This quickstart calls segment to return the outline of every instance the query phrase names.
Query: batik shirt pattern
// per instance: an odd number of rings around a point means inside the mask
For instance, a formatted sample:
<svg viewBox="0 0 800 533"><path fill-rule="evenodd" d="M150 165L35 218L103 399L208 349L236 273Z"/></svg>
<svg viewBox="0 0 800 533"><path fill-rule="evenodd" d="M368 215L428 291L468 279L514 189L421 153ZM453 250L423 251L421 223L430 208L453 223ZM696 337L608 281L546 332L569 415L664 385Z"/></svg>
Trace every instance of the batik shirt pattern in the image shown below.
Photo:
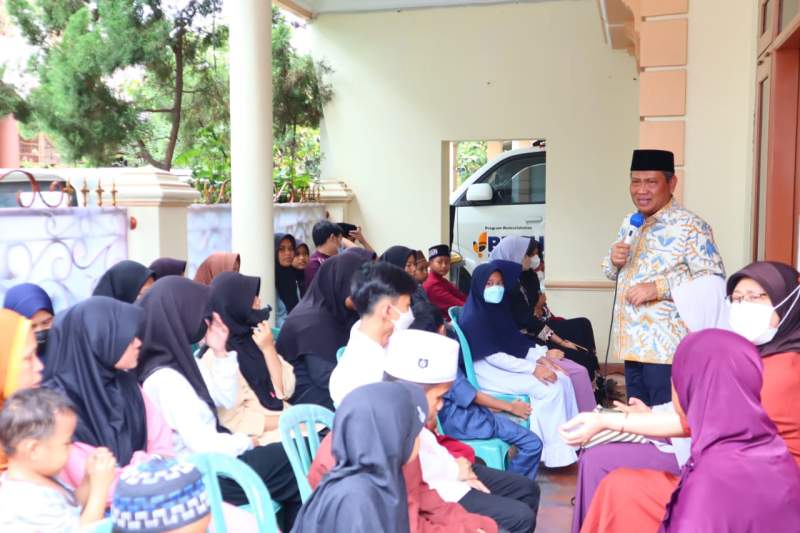
<svg viewBox="0 0 800 533"><path fill-rule="evenodd" d="M611 343L613 352L624 360L648 363L671 364L674 353L679 343L688 331L671 296L671 289L700 276L711 275L725 276L723 262L714 240L711 228L706 222L674 200L646 220L631 248L631 259L618 273L610 259L610 250L603 262L603 273L611 280L618 280L618 289ZM627 303L625 297L627 290L639 284L655 281L658 291L658 299L636 307ZM629 226L630 214L624 220L619 231L617 242L622 240Z"/></svg>

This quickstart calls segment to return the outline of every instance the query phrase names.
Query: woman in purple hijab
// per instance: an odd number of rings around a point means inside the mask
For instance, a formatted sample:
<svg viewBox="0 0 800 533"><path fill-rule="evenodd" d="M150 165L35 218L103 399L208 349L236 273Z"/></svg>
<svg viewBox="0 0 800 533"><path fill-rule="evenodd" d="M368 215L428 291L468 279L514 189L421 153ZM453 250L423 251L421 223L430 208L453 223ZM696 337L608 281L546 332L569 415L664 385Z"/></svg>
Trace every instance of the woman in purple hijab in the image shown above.
<svg viewBox="0 0 800 533"><path fill-rule="evenodd" d="M679 485L671 497L661 528L663 532L691 531L696 532L775 532L800 527L800 471L761 404L762 372L763 365L757 349L753 344L736 334L718 330L709 330L688 335L677 349L673 364L673 381L675 404L682 406L692 433L691 459L683 469Z"/></svg>
<svg viewBox="0 0 800 533"><path fill-rule="evenodd" d="M624 468L613 471L601 483L581 528L582 532L654 531L660 522L660 532L725 533L770 533L796 530L800 522L800 470L761 403L763 362L755 346L735 333L719 330L705 330L687 336L678 347L673 363L673 402L682 420L683 431L692 435L691 455L667 501L659 500L658 493L671 483L666 473ZM634 421L635 415L620 415L617 430Z"/></svg>

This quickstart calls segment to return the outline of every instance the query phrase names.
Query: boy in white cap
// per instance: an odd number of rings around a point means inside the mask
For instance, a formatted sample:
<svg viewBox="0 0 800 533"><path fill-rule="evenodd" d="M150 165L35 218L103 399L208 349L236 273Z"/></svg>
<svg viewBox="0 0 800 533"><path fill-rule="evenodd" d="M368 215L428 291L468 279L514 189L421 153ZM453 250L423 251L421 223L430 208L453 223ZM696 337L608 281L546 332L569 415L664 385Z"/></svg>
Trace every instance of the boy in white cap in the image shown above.
<svg viewBox="0 0 800 533"><path fill-rule="evenodd" d="M503 529L513 533L528 533L534 529L539 501L539 487L535 482L521 475L496 470L480 465L470 465L467 460L454 458L437 440L433 432L426 428L421 433L420 459L424 481L438 492L444 501L460 503L467 511L491 517ZM420 330L397 331L391 336L387 349L384 369L387 380L399 380L416 384L425 390L429 406L428 427L435 427L437 413L442 408L443 398L457 377L459 343L444 336Z"/></svg>

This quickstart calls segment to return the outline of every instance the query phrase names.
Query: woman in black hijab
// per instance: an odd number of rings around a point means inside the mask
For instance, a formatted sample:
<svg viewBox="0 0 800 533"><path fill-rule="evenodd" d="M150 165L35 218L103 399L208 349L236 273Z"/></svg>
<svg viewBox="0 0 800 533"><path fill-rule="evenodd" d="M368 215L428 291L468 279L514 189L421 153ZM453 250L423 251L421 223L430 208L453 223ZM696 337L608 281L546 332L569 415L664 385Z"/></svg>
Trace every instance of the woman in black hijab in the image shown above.
<svg viewBox="0 0 800 533"><path fill-rule="evenodd" d="M291 524L300 505L299 492L287 455L279 443L258 447L254 437L240 433L229 433L220 427L216 414L216 406L235 402L238 385L239 368L236 357L225 349L229 331L218 313L210 311L211 288L181 277L169 276L158 281L139 303L146 313L143 334L144 347L138 369L146 393L160 409L166 421L176 435L176 452L215 452L237 457L254 469L266 484L273 499L282 505L286 523ZM212 369L204 374L191 352L190 346L204 338L214 357ZM223 478L221 486L224 499L236 506L247 502L243 490L234 482Z"/></svg>
<svg viewBox="0 0 800 533"><path fill-rule="evenodd" d="M413 250L404 246L392 246L381 255L378 260L392 264L404 270L416 281L416 252ZM420 283L417 283L417 288L415 292L412 296L412 306L420 302L429 302L426 292Z"/></svg>
<svg viewBox="0 0 800 533"><path fill-rule="evenodd" d="M154 271L137 262L129 260L123 260L110 268L103 274L93 292L93 296L107 296L128 303L133 303L140 297L144 295L153 283L156 275Z"/></svg>
<svg viewBox="0 0 800 533"><path fill-rule="evenodd" d="M292 533L315 532L402 533L409 531L408 505L402 467L415 458L418 451L417 442L426 418L427 402L420 387L408 384L382 382L359 387L346 396L336 413L334 422L332 451L336 464L319 485L298 516Z"/></svg>
<svg viewBox="0 0 800 533"><path fill-rule="evenodd" d="M57 316L48 341L48 362L45 372L45 386L60 390L73 402L78 419L74 439L95 447L108 447L121 465L128 465L135 451L145 451L147 444L145 405L135 373L126 371L136 367L141 341L136 337L144 322L144 311L140 308L105 297L90 297Z"/></svg>
<svg viewBox="0 0 800 533"><path fill-rule="evenodd" d="M276 327L281 328L287 316L299 302L301 290L299 283L303 273L292 267L296 248L295 238L289 234L277 233L275 237L275 283L277 295L277 309L275 321Z"/></svg>
<svg viewBox="0 0 800 533"><path fill-rule="evenodd" d="M414 276L416 268L416 260L415 251L404 246L392 246L385 251L379 258L379 261L387 262L396 266L406 271L409 275Z"/></svg>
<svg viewBox="0 0 800 533"><path fill-rule="evenodd" d="M263 407L272 411L281 411L284 403L276 395L264 354L252 339L253 329L269 317L264 310L253 308L260 290L260 278L248 276L232 272L224 272L217 276L211 284L211 302L212 310L218 313L229 330L227 349L237 352L240 371Z"/></svg>
<svg viewBox="0 0 800 533"><path fill-rule="evenodd" d="M333 403L330 397L329 386L330 375L337 363L336 352L348 342L351 328L359 318L349 302L351 279L366 259L356 254L343 253L325 261L302 299L289 316L281 329L276 349L294 368L296 380L295 392L288 403L313 403L333 409Z"/></svg>
<svg viewBox="0 0 800 533"><path fill-rule="evenodd" d="M187 261L166 257L161 258L157 259L150 264L149 269L154 272L154 279L156 280L171 275L184 277L187 264Z"/></svg>

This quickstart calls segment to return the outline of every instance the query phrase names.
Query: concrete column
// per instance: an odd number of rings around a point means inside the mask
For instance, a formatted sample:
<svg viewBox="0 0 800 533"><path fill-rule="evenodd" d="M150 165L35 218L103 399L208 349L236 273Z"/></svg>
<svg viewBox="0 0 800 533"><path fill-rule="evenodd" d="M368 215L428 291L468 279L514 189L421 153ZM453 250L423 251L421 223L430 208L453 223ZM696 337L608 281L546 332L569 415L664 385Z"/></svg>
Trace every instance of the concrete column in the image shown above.
<svg viewBox="0 0 800 533"><path fill-rule="evenodd" d="M20 152L19 137L17 125L13 115L10 114L5 117L0 117L0 168L18 168L20 165Z"/></svg>
<svg viewBox="0 0 800 533"><path fill-rule="evenodd" d="M263 0L238 0L229 11L230 105L232 175L232 249L241 254L241 270L244 274L261 276L261 301L275 305L273 228L272 131L271 3Z"/></svg>
<svg viewBox="0 0 800 533"><path fill-rule="evenodd" d="M200 198L200 193L173 174L149 167L121 171L115 178L117 192L117 206L127 208L129 217L135 219L135 227L128 233L128 258L147 265L155 259L164 256L179 258L187 258L187 210L190 205ZM110 193L112 185L107 178L102 181L104 191L104 206L111 206Z"/></svg>

